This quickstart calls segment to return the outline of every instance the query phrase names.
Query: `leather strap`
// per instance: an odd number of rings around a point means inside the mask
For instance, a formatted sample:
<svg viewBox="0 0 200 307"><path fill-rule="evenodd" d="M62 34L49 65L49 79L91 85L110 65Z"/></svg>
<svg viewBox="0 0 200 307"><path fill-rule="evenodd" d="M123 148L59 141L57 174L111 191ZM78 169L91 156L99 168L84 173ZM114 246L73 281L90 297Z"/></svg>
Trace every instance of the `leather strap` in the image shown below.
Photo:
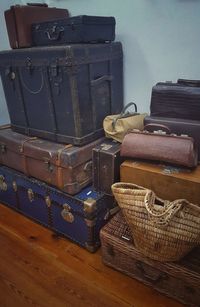
<svg viewBox="0 0 200 307"><path fill-rule="evenodd" d="M21 143L20 150L19 150L20 152L23 156L23 167L26 175L28 176L30 175L28 171L27 161L26 156L24 153L24 147L25 143L29 143L27 142L35 140L38 138L36 137L31 137L25 140Z"/></svg>
<svg viewBox="0 0 200 307"><path fill-rule="evenodd" d="M66 145L62 148L58 150L56 164L57 168L56 172L57 176L56 174L57 179L56 182L57 180L57 185L59 189L62 189L64 184L63 181L63 168L61 166L61 156L64 150L69 148L73 146L72 144L68 144Z"/></svg>

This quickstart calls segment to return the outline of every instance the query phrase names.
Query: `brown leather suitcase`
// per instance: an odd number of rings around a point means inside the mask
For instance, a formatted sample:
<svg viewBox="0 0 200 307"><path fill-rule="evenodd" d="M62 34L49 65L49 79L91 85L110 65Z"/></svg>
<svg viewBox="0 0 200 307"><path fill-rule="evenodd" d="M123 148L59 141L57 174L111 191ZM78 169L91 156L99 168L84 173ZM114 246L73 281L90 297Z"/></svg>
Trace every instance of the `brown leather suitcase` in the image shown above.
<svg viewBox="0 0 200 307"><path fill-rule="evenodd" d="M80 147L73 146L69 144L68 145L64 145L44 140L34 137L28 137L18 133L14 132L6 126L0 128L0 164L2 164L19 171L29 176L37 178L70 194L76 194L83 188L92 182L92 149L99 143L103 142L104 138L99 139L87 145Z"/></svg>
<svg viewBox="0 0 200 307"><path fill-rule="evenodd" d="M192 170L184 168L174 167L167 165L157 163L153 163L135 160L126 160L121 164L120 171L120 178L122 182L133 183L153 190L160 198L172 201L176 199L186 199L190 202L200 204L200 166L197 166L197 168Z"/></svg>
<svg viewBox="0 0 200 307"><path fill-rule="evenodd" d="M135 247L130 230L121 212L119 212L101 229L100 233L102 257L103 263L133 278L134 278L164 294L177 300L188 306L200 306L200 248L196 248L179 262L174 262L162 263L143 256Z"/></svg>
<svg viewBox="0 0 200 307"><path fill-rule="evenodd" d="M151 124L159 124L167 126L171 131L171 133L174 133L178 135L184 134L189 136L193 138L195 140L198 151L198 159L200 162L200 119L199 121L195 120L189 120L177 118L158 117L154 116L146 116L144 120L144 125Z"/></svg>
<svg viewBox="0 0 200 307"><path fill-rule="evenodd" d="M94 148L93 149L92 160L93 158L93 187L96 191L100 191L105 193L109 195L112 195L111 186L113 183L119 181L120 175L120 164L122 160L120 156L120 146L121 144L116 141L107 139L105 139L105 141Z"/></svg>
<svg viewBox="0 0 200 307"><path fill-rule="evenodd" d="M150 124L144 127L145 130L143 131L134 130L126 134L122 142L120 154L124 157L129 158L133 158L149 160L166 162L175 165L183 166L192 168L197 166L198 162L198 155L196 145L194 139L188 136L179 136L168 133L169 134L163 133L161 129L166 126ZM149 132L147 129L150 125L151 129L153 125L158 131Z"/></svg>
<svg viewBox="0 0 200 307"><path fill-rule="evenodd" d="M32 4L30 3L26 5L15 5L10 7L10 9L4 12L7 29L10 45L12 49L19 48L30 47L34 44L32 42L31 25L34 23L52 20L53 19L67 18L69 14L67 9L60 9L53 7L49 7L45 4L38 4L36 3Z"/></svg>

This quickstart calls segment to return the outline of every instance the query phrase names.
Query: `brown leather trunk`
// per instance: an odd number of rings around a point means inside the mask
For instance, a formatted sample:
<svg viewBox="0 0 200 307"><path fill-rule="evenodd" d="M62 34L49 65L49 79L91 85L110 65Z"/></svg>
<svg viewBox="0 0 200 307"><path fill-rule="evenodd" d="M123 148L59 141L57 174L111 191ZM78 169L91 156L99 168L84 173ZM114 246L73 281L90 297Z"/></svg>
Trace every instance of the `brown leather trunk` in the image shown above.
<svg viewBox="0 0 200 307"><path fill-rule="evenodd" d="M190 202L200 204L200 166L197 166L197 168L192 170L184 168L179 168L157 163L151 163L135 160L127 160L121 164L120 171L120 178L122 182L132 183L151 189L156 193L158 197L172 201L176 199L186 199Z"/></svg>
<svg viewBox="0 0 200 307"><path fill-rule="evenodd" d="M4 12L9 39L11 48L16 49L14 48L19 48L30 47L33 45L32 41L31 28L31 24L37 22L48 21L52 19L67 18L68 16L68 10L66 9L49 8L47 5L37 4L30 4L28 5L19 5L11 6L10 9Z"/></svg>
<svg viewBox="0 0 200 307"><path fill-rule="evenodd" d="M105 193L109 195L112 195L111 186L113 183L119 181L120 175L120 164L122 160L120 157L120 148L121 144L117 142L112 140L106 139L104 142L96 146L93 150L93 186L96 191L100 191Z"/></svg>
<svg viewBox="0 0 200 307"><path fill-rule="evenodd" d="M130 230L121 212L118 212L107 225L102 228L100 233L102 257L103 263L127 275L140 281L145 284L170 297L172 297L180 301L188 306L200 306L200 249L198 248L194 250L180 261L173 263L174 262L163 263L153 260L142 255L142 253L137 250L134 245Z"/></svg>
<svg viewBox="0 0 200 307"><path fill-rule="evenodd" d="M33 137L28 137L18 133L13 132L9 127L1 127L0 132L0 164L2 164L19 171L29 176L34 177L58 188L70 194L75 194L92 182L92 149L98 144L102 142L105 139L103 138L81 147L72 146L71 144L65 145L52 142Z"/></svg>

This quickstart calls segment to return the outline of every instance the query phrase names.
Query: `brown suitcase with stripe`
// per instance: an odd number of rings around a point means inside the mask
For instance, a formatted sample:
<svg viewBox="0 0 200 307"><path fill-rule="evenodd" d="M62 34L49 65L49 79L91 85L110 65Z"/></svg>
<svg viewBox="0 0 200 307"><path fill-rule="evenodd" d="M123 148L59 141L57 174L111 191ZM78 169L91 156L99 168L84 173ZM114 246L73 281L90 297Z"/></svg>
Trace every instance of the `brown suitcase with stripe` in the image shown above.
<svg viewBox="0 0 200 307"><path fill-rule="evenodd" d="M56 187L65 192L71 194L75 194L92 182L92 148L104 141L104 137L87 145L81 147L77 147L69 144L65 145L48 141L34 137L30 137L14 132L7 126L0 127L0 164L4 165L19 171L29 176L34 177Z"/></svg>

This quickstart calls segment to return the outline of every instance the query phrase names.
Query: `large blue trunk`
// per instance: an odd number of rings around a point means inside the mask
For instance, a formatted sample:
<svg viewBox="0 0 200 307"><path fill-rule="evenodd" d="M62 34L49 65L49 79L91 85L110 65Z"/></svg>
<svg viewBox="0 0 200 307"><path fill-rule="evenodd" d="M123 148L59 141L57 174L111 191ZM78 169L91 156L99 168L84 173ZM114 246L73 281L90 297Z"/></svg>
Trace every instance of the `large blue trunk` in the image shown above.
<svg viewBox="0 0 200 307"><path fill-rule="evenodd" d="M115 203L113 197L105 195L106 194L96 192L90 187L85 188L81 193L71 196L41 182L32 178L27 177L22 174L4 166L0 166L0 202L1 202L16 210L45 226L49 227L57 233L66 237L86 248L88 251L93 252L97 249L100 244L99 235L100 230L114 211L116 211Z"/></svg>

